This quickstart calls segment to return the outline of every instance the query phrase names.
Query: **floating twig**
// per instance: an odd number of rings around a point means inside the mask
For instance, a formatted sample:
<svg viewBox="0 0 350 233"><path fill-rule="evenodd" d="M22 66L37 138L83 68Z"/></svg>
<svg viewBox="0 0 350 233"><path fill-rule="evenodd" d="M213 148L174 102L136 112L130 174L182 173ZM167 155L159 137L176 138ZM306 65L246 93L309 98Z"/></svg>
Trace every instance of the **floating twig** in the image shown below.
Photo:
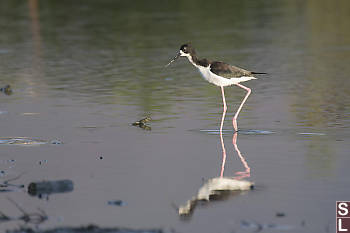
<svg viewBox="0 0 350 233"><path fill-rule="evenodd" d="M21 173L21 174L13 178L8 179L6 180L2 183L0 183L0 192L8 192L15 191L11 189L6 189L10 187L15 187L21 189L19 188L24 188L24 185L18 185L10 183L11 182L20 178L24 173Z"/></svg>
<svg viewBox="0 0 350 233"><path fill-rule="evenodd" d="M27 224L29 223L37 225L40 224L48 219L48 217L44 211L39 208L38 207L38 212L31 213L27 213L20 205L13 200L11 198L7 197L8 201L10 201L13 205L17 206L16 207L23 215L16 218L12 217L8 217L8 216L2 213L1 213L3 217L7 219L7 221L14 220L20 220Z"/></svg>

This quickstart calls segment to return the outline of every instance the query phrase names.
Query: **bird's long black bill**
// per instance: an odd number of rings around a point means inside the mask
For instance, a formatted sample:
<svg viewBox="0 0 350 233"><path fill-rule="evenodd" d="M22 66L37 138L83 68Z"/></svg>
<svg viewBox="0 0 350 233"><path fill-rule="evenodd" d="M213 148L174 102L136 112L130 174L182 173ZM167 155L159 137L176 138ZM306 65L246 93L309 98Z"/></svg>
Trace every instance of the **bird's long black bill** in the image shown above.
<svg viewBox="0 0 350 233"><path fill-rule="evenodd" d="M173 62L180 57L180 53L179 53L164 67L167 67Z"/></svg>

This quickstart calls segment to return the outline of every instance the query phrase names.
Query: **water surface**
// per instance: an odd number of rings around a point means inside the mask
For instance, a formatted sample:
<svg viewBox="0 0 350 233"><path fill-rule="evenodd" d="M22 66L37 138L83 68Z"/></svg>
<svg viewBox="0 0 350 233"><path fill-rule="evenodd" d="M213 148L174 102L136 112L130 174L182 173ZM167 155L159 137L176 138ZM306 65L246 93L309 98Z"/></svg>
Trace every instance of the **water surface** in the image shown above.
<svg viewBox="0 0 350 233"><path fill-rule="evenodd" d="M27 185L35 181L67 179L74 181L74 190L68 193L54 194L42 199L30 196L22 189L0 194L1 211L11 216L19 216L20 212L6 197L10 197L29 212L41 208L48 214L49 220L38 226L44 229L59 226L80 226L92 223L102 226L120 226L138 228L162 227L180 232L252 232L254 228L244 227L246 222L271 223L292 226L278 230L301 232L324 232L335 227L335 201L349 199L349 113L350 107L349 68L350 54L349 12L350 4L346 1L226 1L222 2L202 1L40 1L1 1L0 9L0 87L10 84L13 90L11 95L0 94L0 138L26 138L48 142L58 139L62 144L45 143L36 146L0 145L0 183L22 174L14 183ZM192 42L199 56L219 60L270 75L245 83L253 91L238 119L238 125L242 132L238 134L237 145L251 170L249 179L257 184L255 190L198 208L194 212L189 221L181 221L172 205L182 204L197 192L203 181L220 175L222 153L218 131L222 108L220 89L205 82L185 58L164 69L182 43ZM225 91L228 104L228 113L225 123L224 139L227 155L224 176L234 176L236 171L244 171L244 167L232 143L233 132L231 119L245 93L239 87L226 87ZM130 124L146 116L151 116L150 130L144 130ZM0 223L0 230L12 229L18 226L18 222ZM106 204L111 200L122 200L126 206L113 206ZM276 218L277 212L284 212L286 217Z"/></svg>

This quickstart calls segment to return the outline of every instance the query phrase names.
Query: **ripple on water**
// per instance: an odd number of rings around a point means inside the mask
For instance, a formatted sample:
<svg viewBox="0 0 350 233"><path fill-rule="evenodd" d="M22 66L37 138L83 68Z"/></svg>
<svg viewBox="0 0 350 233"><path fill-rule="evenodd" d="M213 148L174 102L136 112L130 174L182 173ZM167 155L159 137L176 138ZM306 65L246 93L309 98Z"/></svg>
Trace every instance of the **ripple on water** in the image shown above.
<svg viewBox="0 0 350 233"><path fill-rule="evenodd" d="M48 141L39 139L35 139L24 137L12 137L14 138L9 137L7 138L0 138L0 145L14 145L29 146L33 146L47 144L62 144L62 142L56 139L51 141Z"/></svg>
<svg viewBox="0 0 350 233"><path fill-rule="evenodd" d="M273 134L276 132L265 130L240 130L239 129L238 134L251 135L268 135ZM213 134L217 135L220 134L220 130L218 129L201 129L200 132L203 132L209 134ZM222 130L223 134L231 134L235 131L231 130Z"/></svg>
<svg viewBox="0 0 350 233"><path fill-rule="evenodd" d="M324 136L327 134L323 133L311 132L301 132L303 133L298 133L299 135L314 136Z"/></svg>

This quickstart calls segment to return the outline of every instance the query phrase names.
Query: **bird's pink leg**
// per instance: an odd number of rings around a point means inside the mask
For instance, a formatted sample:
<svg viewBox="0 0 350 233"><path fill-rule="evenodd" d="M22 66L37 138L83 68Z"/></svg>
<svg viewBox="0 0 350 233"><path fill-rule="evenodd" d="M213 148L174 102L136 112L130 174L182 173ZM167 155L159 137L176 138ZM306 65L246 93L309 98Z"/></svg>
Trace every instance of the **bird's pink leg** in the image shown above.
<svg viewBox="0 0 350 233"><path fill-rule="evenodd" d="M247 93L245 97L242 102L233 118L233 126L236 132L238 131L237 123L237 119L240 112L244 104L251 93L251 89L242 85L238 83L236 85L246 90L247 92Z"/></svg>
<svg viewBox="0 0 350 233"><path fill-rule="evenodd" d="M225 99L224 88L225 87L221 86L222 97L223 101L223 111L221 123L220 128L220 132L222 132L223 125L225 117L225 116L227 109L226 103Z"/></svg>
<svg viewBox="0 0 350 233"><path fill-rule="evenodd" d="M223 111L221 123L220 128L220 137L222 149L223 157L221 169L220 177L223 177L224 169L226 158L226 152L223 139L222 130L225 117L225 116L227 109L225 98L224 92L224 88L221 86L222 97L223 101Z"/></svg>

